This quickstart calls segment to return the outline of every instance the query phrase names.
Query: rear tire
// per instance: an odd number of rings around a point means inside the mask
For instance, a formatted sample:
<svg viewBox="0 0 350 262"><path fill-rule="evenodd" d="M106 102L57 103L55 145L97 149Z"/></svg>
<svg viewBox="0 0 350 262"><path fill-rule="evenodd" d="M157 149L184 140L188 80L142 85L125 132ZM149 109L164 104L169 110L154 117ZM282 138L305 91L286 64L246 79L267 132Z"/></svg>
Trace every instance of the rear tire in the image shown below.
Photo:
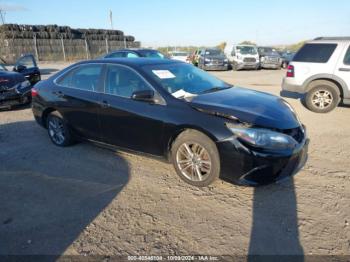
<svg viewBox="0 0 350 262"><path fill-rule="evenodd" d="M317 113L327 113L331 111L336 107L337 107L341 100L340 96L340 92L338 88L334 83L328 81L322 80L318 80L320 81L315 81L311 83L309 87L311 88L307 93L305 97L304 105L310 110Z"/></svg>
<svg viewBox="0 0 350 262"><path fill-rule="evenodd" d="M177 137L172 147L171 154L172 162L177 173L183 181L191 185L199 187L206 187L215 181L220 176L220 160L217 148L214 142L206 135L196 130L186 130Z"/></svg>
<svg viewBox="0 0 350 262"><path fill-rule="evenodd" d="M60 114L56 111L50 113L47 117L47 126L48 134L51 140L56 146L65 147L73 144L74 141L68 126L66 122Z"/></svg>

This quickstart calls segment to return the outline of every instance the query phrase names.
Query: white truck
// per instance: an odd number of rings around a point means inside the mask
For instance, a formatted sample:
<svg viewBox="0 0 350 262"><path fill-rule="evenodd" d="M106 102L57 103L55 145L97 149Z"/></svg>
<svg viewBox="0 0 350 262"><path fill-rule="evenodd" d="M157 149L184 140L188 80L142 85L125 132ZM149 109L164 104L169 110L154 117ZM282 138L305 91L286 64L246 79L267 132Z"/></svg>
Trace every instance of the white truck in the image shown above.
<svg viewBox="0 0 350 262"><path fill-rule="evenodd" d="M258 51L256 46L254 45L247 45L244 44L240 45L227 45L225 49L225 53L228 58L229 62L231 63L233 71L234 70L249 69L253 69L257 70L260 68L260 64Z"/></svg>

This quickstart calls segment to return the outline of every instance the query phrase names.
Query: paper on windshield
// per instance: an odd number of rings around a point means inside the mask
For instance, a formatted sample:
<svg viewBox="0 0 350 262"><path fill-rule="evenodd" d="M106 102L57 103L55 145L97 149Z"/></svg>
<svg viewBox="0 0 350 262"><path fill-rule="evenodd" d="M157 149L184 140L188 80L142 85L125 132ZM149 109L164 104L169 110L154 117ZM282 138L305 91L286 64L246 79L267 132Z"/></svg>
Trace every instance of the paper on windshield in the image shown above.
<svg viewBox="0 0 350 262"><path fill-rule="evenodd" d="M163 79L169 79L176 78L176 76L168 70L152 70L152 71L158 78Z"/></svg>
<svg viewBox="0 0 350 262"><path fill-rule="evenodd" d="M176 98L184 98L196 96L196 95L185 91L182 89L181 89L177 91L173 93L172 92L172 96L174 96Z"/></svg>

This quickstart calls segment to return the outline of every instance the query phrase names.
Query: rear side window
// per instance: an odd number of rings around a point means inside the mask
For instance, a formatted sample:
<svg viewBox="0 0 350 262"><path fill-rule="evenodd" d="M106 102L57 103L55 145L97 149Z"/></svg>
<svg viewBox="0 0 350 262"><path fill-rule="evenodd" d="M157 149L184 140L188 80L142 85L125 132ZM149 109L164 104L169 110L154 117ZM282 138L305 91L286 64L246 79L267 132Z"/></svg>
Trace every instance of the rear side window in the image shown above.
<svg viewBox="0 0 350 262"><path fill-rule="evenodd" d="M125 55L125 52L115 52L117 53L113 53L109 55L107 55L107 58L121 58L125 57L126 53Z"/></svg>
<svg viewBox="0 0 350 262"><path fill-rule="evenodd" d="M137 58L140 57L136 54L132 52L128 52L126 57L129 58Z"/></svg>
<svg viewBox="0 0 350 262"><path fill-rule="evenodd" d="M337 44L306 44L297 52L298 53L294 56L293 61L298 62L322 63L327 63L337 46Z"/></svg>
<svg viewBox="0 0 350 262"><path fill-rule="evenodd" d="M57 84L62 86L71 88L84 90L89 91L97 91L98 84L100 77L102 69L102 65L83 65L69 72L62 77L57 81Z"/></svg>
<svg viewBox="0 0 350 262"><path fill-rule="evenodd" d="M346 65L350 65L350 47L349 47L345 55L344 60L344 64Z"/></svg>

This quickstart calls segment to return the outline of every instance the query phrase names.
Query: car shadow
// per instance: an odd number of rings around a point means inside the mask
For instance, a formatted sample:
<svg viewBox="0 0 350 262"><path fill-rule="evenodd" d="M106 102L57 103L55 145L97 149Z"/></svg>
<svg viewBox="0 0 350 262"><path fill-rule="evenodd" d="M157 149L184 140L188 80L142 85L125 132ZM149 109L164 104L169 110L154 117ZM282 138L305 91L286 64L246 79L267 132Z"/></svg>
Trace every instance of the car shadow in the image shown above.
<svg viewBox="0 0 350 262"><path fill-rule="evenodd" d="M248 261L304 261L303 250L299 240L298 220L297 211L297 203L293 177L280 183L262 187L258 187L254 189L253 208L253 222L249 246Z"/></svg>
<svg viewBox="0 0 350 262"><path fill-rule="evenodd" d="M113 152L84 143L65 148L57 147L50 142L45 129L41 128L33 121L27 121L4 124L0 125L0 201L1 205L0 218L0 255L50 255L61 256L83 232L104 210L117 196L127 184L129 180L129 168L127 162L120 156Z"/></svg>
<svg viewBox="0 0 350 262"><path fill-rule="evenodd" d="M11 106L11 108L0 108L0 114L1 112L12 111L18 111L28 109L32 108L31 107L31 103L27 103L29 104L19 105Z"/></svg>

